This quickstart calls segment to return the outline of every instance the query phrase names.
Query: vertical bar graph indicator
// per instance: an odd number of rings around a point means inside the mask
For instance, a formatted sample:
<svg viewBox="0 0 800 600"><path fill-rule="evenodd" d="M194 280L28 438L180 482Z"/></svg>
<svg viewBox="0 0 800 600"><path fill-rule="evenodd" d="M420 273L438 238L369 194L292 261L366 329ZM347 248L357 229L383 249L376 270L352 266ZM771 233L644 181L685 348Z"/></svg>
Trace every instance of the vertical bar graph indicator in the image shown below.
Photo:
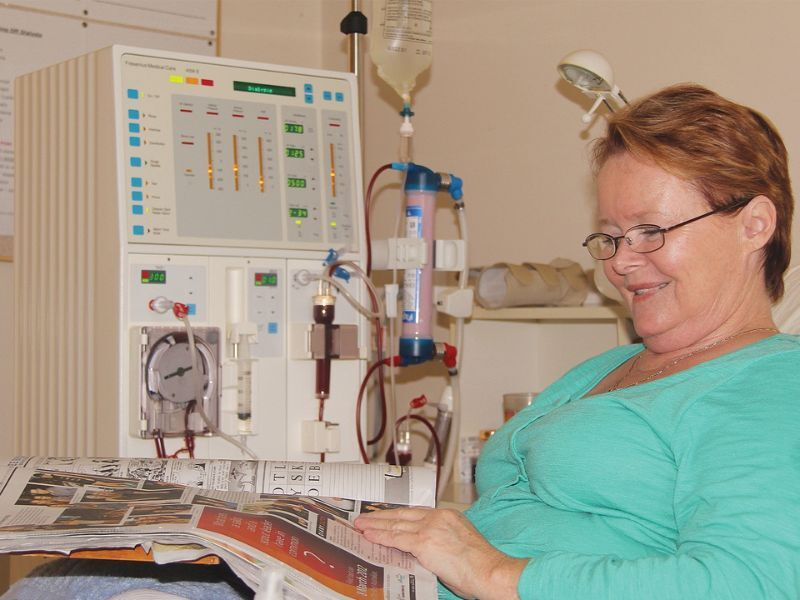
<svg viewBox="0 0 800 600"><path fill-rule="evenodd" d="M332 197L336 198L336 175L334 157L334 144L330 142L329 146L330 154L330 173L331 189Z"/></svg>
<svg viewBox="0 0 800 600"><path fill-rule="evenodd" d="M214 186L214 175L213 160L212 137L212 133L208 131L207 136L207 162L208 160L207 168L209 184L209 189L213 190Z"/></svg>
<svg viewBox="0 0 800 600"><path fill-rule="evenodd" d="M239 174L238 151L238 139L235 133L232 137L233 159L233 167L234 187L235 191L239 191Z"/></svg>
<svg viewBox="0 0 800 600"><path fill-rule="evenodd" d="M262 194L265 190L264 170L263 163L263 140L259 135L258 140L258 152L259 174L259 189Z"/></svg>

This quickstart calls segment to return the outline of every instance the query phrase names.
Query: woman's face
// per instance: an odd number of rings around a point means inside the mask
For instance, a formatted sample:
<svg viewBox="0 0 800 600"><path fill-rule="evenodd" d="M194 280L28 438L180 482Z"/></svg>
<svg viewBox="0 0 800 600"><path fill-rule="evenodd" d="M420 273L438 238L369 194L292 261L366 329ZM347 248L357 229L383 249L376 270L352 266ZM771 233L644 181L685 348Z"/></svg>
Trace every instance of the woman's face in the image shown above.
<svg viewBox="0 0 800 600"><path fill-rule="evenodd" d="M637 332L651 349L661 352L674 351L725 334L743 310L742 299L750 297L746 292L753 288L752 265L741 243L735 217L723 214L715 214L665 234L665 245L660 249L648 254L635 253L621 240L615 256L603 262L605 273L630 308ZM668 227L710 211L710 207L703 195L689 184L652 164L640 161L628 154L621 154L609 159L598 175L598 213L601 231L614 236L622 235L632 226L647 224Z"/></svg>

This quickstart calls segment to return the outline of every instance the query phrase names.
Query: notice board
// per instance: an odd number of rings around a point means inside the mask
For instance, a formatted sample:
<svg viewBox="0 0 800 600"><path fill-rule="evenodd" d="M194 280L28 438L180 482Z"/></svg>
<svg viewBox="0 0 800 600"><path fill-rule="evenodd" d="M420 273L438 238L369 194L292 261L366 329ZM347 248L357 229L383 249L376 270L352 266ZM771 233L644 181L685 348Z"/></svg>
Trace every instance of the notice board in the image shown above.
<svg viewBox="0 0 800 600"><path fill-rule="evenodd" d="M15 77L114 44L119 44L205 55L217 55L219 0L18 0L14 2L0 2L0 260L12 260L14 225L13 212L14 170L13 123L14 119L13 86Z"/></svg>

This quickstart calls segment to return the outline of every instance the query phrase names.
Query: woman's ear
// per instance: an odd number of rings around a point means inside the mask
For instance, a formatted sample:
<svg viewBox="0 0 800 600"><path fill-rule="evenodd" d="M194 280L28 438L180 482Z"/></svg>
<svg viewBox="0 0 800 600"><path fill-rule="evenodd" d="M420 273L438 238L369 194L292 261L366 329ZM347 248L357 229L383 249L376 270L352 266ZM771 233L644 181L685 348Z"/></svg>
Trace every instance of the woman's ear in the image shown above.
<svg viewBox="0 0 800 600"><path fill-rule="evenodd" d="M759 250L767 244L775 231L777 218L774 203L766 196L760 195L753 198L742 210L740 214L740 221L742 225L743 241L755 250Z"/></svg>

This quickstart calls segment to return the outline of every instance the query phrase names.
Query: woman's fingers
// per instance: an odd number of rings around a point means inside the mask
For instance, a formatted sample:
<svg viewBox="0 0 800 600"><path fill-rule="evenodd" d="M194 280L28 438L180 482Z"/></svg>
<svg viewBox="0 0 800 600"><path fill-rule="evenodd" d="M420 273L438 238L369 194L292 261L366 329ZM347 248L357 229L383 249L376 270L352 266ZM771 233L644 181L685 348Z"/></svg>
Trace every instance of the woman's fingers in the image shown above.
<svg viewBox="0 0 800 600"><path fill-rule="evenodd" d="M381 510L359 516L356 522L365 521L374 522L400 520L415 521L420 521L427 517L434 509L422 508L402 508L385 510Z"/></svg>

